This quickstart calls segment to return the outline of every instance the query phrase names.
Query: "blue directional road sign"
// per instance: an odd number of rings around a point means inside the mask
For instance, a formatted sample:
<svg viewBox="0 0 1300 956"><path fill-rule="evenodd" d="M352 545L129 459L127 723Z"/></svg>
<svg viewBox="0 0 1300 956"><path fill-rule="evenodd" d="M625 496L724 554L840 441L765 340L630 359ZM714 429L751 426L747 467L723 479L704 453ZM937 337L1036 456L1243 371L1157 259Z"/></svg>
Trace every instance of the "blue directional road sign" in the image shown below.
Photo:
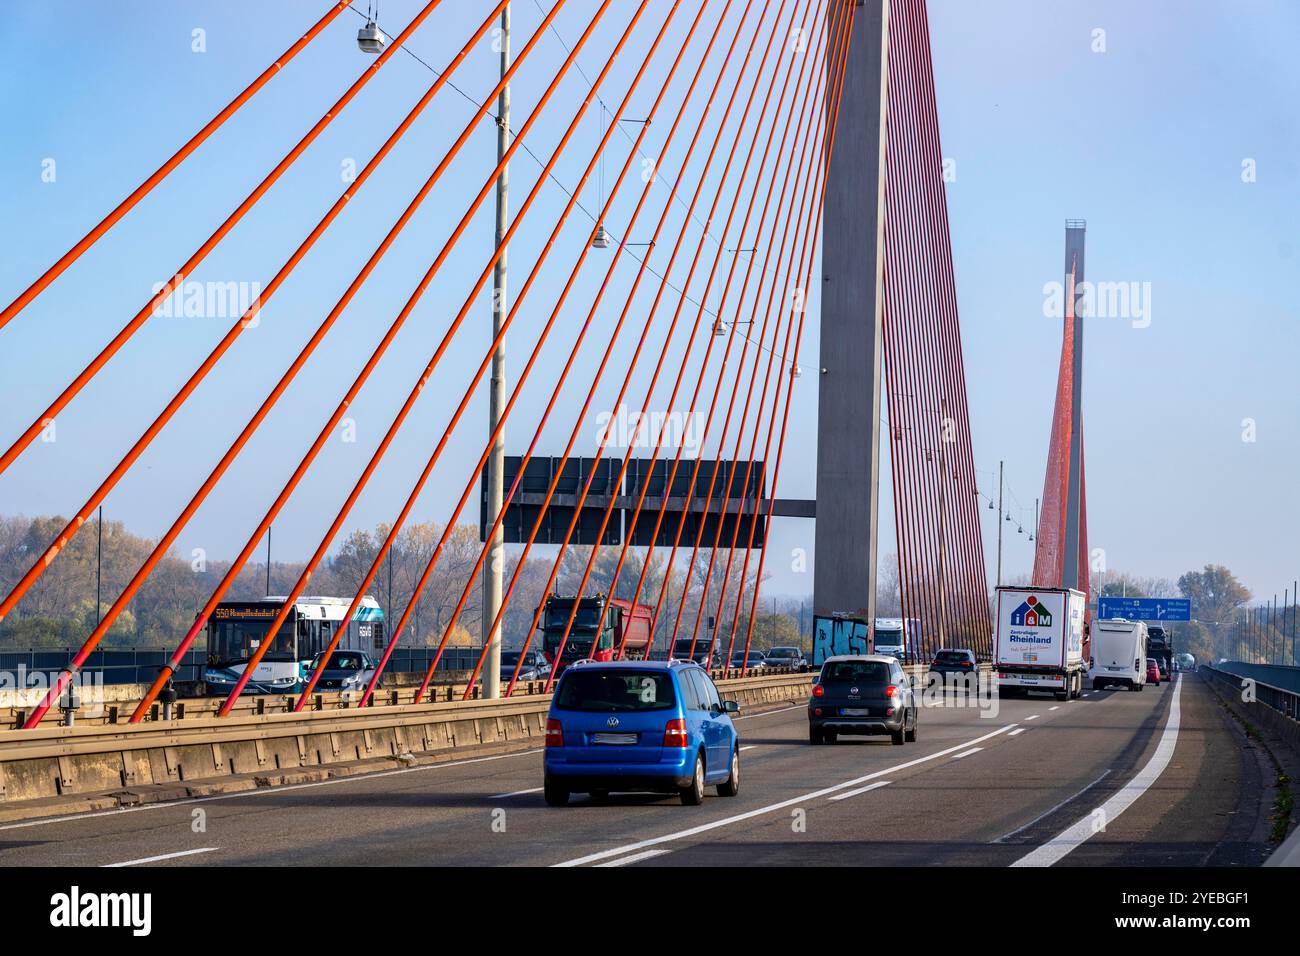
<svg viewBox="0 0 1300 956"><path fill-rule="evenodd" d="M1109 597L1099 597L1098 608L1098 617L1102 619L1120 618L1143 621L1190 621L1190 599Z"/></svg>

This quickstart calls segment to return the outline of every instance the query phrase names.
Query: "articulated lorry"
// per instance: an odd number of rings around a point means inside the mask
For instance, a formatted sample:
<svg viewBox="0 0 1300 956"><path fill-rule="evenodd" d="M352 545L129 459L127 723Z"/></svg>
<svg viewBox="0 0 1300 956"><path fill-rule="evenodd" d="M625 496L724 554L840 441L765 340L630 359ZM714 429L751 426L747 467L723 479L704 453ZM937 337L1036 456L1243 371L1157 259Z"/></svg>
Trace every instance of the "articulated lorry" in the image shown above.
<svg viewBox="0 0 1300 956"><path fill-rule="evenodd" d="M1053 691L1059 701L1081 696L1087 663L1084 655L1086 597L1081 591L1065 588L1033 588L1003 587L996 590L996 622L993 667L1002 697L1032 690Z"/></svg>
<svg viewBox="0 0 1300 956"><path fill-rule="evenodd" d="M540 620L543 640L543 652L557 675L574 662L586 659L604 661L612 660L621 645L624 659L641 659L650 644L650 628L654 608L621 599L613 599L601 594L590 597L563 596L552 594L547 597ZM560 656L560 647L571 613L574 621Z"/></svg>

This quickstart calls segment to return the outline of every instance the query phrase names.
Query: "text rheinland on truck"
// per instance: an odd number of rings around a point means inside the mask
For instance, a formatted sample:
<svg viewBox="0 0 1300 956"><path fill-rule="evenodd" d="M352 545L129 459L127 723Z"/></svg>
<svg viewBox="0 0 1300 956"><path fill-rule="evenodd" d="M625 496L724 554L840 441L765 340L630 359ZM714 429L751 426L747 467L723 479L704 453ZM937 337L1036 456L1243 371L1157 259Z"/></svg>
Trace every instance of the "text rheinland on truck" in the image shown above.
<svg viewBox="0 0 1300 956"><path fill-rule="evenodd" d="M1080 696L1087 663L1083 656L1086 597L1081 591L1062 588L1029 588L1003 587L996 590L996 617L994 671L997 675L1000 694L1004 696L1028 690L1051 690L1061 701Z"/></svg>

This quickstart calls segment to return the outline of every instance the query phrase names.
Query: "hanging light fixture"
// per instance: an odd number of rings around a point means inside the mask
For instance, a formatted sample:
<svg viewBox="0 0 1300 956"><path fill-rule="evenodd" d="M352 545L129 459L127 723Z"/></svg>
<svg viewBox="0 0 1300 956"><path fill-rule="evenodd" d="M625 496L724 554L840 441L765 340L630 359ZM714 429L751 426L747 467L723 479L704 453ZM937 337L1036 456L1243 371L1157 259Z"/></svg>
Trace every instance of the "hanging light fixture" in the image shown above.
<svg viewBox="0 0 1300 956"><path fill-rule="evenodd" d="M802 376L802 371L801 366L796 363L792 363L790 371L791 377L798 378Z"/></svg>
<svg viewBox="0 0 1300 956"><path fill-rule="evenodd" d="M720 319L715 319L713 326L713 335L718 336L725 335L730 330L730 326L724 321Z"/></svg>
<svg viewBox="0 0 1300 956"><path fill-rule="evenodd" d="M604 249L608 247L610 243L610 237L602 223L598 223L592 237L591 244L592 248L599 249Z"/></svg>
<svg viewBox="0 0 1300 956"><path fill-rule="evenodd" d="M366 25L359 30L357 38L358 46L362 52L376 55L382 52L387 42L387 38L377 25L378 3L376 2L372 8L368 3Z"/></svg>

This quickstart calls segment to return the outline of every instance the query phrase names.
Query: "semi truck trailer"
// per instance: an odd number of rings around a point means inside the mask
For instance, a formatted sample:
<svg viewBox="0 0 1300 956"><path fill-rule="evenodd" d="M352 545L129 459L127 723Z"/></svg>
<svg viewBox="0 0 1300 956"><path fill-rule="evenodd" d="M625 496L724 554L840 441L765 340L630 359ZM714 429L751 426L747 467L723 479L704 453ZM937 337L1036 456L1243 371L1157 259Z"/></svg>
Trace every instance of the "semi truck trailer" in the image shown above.
<svg viewBox="0 0 1300 956"><path fill-rule="evenodd" d="M996 590L996 618L994 664L1000 695L1009 696L1034 690L1052 691L1062 701L1081 696L1086 668L1084 645L1086 597L1081 591L1065 588L1037 588L1003 587Z"/></svg>

